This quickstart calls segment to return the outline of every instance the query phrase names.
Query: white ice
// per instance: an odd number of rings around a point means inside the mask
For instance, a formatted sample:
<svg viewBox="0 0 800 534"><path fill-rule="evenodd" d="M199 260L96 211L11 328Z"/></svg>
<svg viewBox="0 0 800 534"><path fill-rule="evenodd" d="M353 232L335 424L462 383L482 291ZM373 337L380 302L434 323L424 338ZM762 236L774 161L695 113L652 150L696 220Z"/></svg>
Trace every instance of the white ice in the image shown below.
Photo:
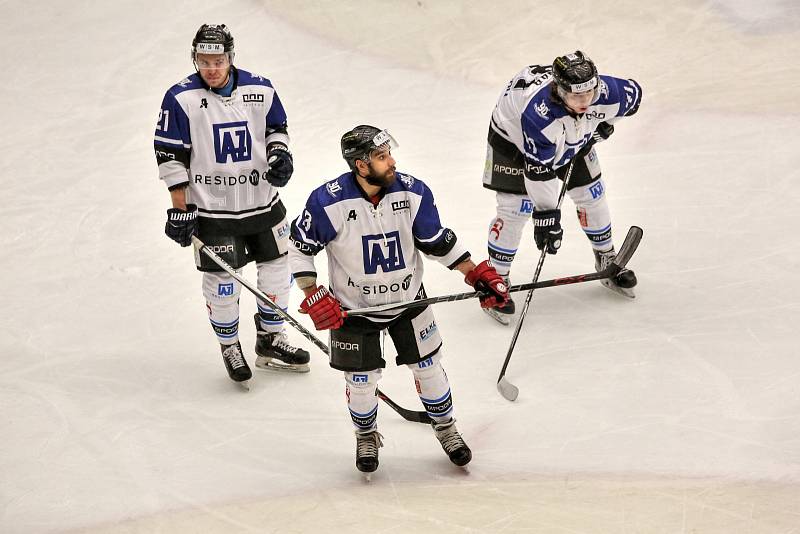
<svg viewBox="0 0 800 534"><path fill-rule="evenodd" d="M352 0L32 2L0 1L3 32L2 149L0 390L0 532L368 532L800 533L800 358L796 340L800 319L797 104L800 9L794 1L561 2L404 0L360 3ZM290 338L313 352L311 374L286 376L257 372L246 394L227 379L208 320L191 254L162 235L168 195L158 179L151 138L163 92L190 71L190 37L203 22L225 22L236 36L237 65L272 78L287 109L297 172L282 196L294 216L312 188L346 170L337 146L342 132L361 122L389 128L400 143L397 167L427 181L436 195L443 220L483 259L494 195L481 187L489 113L501 88L519 68L577 49L585 50L605 73L637 79L645 90L640 113L620 123L612 139L599 147L618 244L631 224L644 228L644 240L630 265L640 278L636 301L624 300L595 283L537 291L506 375L522 392L514 404L501 398L494 385L513 331L491 322L472 300L435 306L461 430L475 452L468 475L450 465L428 427L404 421L383 405L379 424L385 439L380 469L366 486L354 468L354 440L344 400L344 381L320 352L293 331ZM542 279L592 271L592 254L566 200L564 248L545 262ZM419 409L409 370L390 365L380 387L404 406ZM425 283L431 296L468 290L458 276L430 262ZM513 283L529 282L537 256L529 228L512 274ZM252 360L254 298L243 293L241 338Z"/></svg>

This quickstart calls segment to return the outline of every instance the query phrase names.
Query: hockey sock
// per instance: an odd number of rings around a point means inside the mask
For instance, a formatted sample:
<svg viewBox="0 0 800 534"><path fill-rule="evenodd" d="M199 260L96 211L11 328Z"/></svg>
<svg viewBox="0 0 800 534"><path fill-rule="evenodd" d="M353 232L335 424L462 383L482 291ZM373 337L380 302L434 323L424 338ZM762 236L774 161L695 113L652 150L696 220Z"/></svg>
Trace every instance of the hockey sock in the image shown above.
<svg viewBox="0 0 800 534"><path fill-rule="evenodd" d="M590 184L572 189L568 192L576 207L578 217L581 227L589 240L594 250L602 251L609 250L612 245L611 219L607 198L605 194L605 186L602 179L598 179Z"/></svg>
<svg viewBox="0 0 800 534"><path fill-rule="evenodd" d="M361 432L366 432L377 429L378 398L376 393L381 374L381 368L372 371L356 372L345 372L346 388L346 396L351 417L356 431Z"/></svg>
<svg viewBox="0 0 800 534"><path fill-rule="evenodd" d="M281 308L285 311L287 310L290 286L290 276L288 270L288 260L286 255L268 262L257 263L258 276L257 281L257 287L266 294ZM261 328L270 333L282 331L284 324L283 319L270 308L260 302L258 306Z"/></svg>
<svg viewBox="0 0 800 534"><path fill-rule="evenodd" d="M433 356L418 363L408 365L414 375L415 383L418 394L429 416L437 423L448 422L453 416L453 410L451 393L448 378L440 362L441 356L441 351L437 351Z"/></svg>
<svg viewBox="0 0 800 534"><path fill-rule="evenodd" d="M227 273L205 272L203 276L203 293L207 303L207 308L210 322L220 344L225 345L230 345L238 342L239 308L239 295L241 288L241 284Z"/></svg>

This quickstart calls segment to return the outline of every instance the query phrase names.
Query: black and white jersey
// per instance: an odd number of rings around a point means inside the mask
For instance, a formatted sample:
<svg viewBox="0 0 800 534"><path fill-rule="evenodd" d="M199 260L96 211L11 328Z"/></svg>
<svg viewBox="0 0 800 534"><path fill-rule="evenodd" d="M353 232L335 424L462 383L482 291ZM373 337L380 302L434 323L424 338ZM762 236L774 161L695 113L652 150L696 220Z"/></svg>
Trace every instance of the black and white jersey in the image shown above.
<svg viewBox="0 0 800 534"><path fill-rule="evenodd" d="M211 234L244 235L261 231L272 207L280 202L277 189L266 181L267 164L266 147L275 141L288 145L287 120L283 106L270 80L233 67L234 87L228 98L211 91L196 72L171 87L164 96L155 133L154 145L160 177L170 189L187 185L187 202L198 206L201 227Z"/></svg>
<svg viewBox="0 0 800 534"><path fill-rule="evenodd" d="M421 293L423 269L422 253L451 269L469 257L469 253L458 241L454 232L442 226L432 193L423 182L409 175L398 172L394 183L382 191L382 197L375 205L366 195L350 171L312 191L302 213L291 223L289 259L294 277L315 276L314 256L324 249L327 255L330 289L345 309L351 309L413 300ZM398 315L400 310L368 316L375 321L386 321Z"/></svg>

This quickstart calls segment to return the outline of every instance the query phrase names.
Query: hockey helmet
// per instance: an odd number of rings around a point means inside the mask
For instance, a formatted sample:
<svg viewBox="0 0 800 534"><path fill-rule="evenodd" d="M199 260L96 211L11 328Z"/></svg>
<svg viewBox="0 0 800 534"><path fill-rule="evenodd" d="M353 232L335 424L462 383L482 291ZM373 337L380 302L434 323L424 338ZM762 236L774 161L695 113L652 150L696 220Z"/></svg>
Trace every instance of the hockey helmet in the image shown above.
<svg viewBox="0 0 800 534"><path fill-rule="evenodd" d="M585 56L580 50L573 53L564 55L556 58L553 63L553 74L556 85L560 93L581 93L596 89L599 84L599 76L595 65L589 57Z"/></svg>
<svg viewBox="0 0 800 534"><path fill-rule="evenodd" d="M197 31L192 42L191 56L196 66L196 58L197 54L226 54L230 63L233 64L234 52L234 39L228 28L223 24L203 24Z"/></svg>
<svg viewBox="0 0 800 534"><path fill-rule="evenodd" d="M388 131L379 129L373 126L365 125L359 125L344 134L341 139L341 146L342 156L348 164L351 170L355 170L356 166L355 161L360 160L369 163L370 156L375 150L382 149L392 150L399 145Z"/></svg>

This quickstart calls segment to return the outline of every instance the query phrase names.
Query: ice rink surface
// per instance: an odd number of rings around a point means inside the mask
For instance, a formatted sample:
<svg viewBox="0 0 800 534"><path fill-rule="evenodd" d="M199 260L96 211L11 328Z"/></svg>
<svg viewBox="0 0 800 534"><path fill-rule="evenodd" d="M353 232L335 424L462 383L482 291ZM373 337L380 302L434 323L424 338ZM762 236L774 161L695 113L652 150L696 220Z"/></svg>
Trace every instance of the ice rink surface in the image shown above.
<svg viewBox="0 0 800 534"><path fill-rule="evenodd" d="M800 533L800 282L797 105L800 6L792 1L613 2L490 2L378 1L13 2L0 1L5 30L0 234L3 307L0 348L0 532L186 532L731 533ZM435 305L460 428L475 455L468 474L450 465L428 427L404 421L383 405L379 420L384 439L380 469L366 485L354 468L354 442L340 374L329 369L324 355L293 331L289 338L313 352L311 374L288 376L257 372L247 394L227 379L205 309L191 254L162 235L168 196L159 180L152 150L153 128L165 89L192 71L188 47L199 24L225 22L236 36L236 64L272 79L287 109L296 173L281 197L294 217L312 188L346 170L338 149L341 133L362 122L388 128L399 141L397 168L425 180L434 191L442 217L479 259L485 257L487 225L494 213L494 194L481 187L487 125L494 100L519 69L580 48L594 59L602 73L637 79L645 91L640 113L619 123L611 141L598 146L618 244L631 224L644 228L644 240L630 265L640 278L636 301L624 300L595 283L537 291L506 376L522 391L514 404L503 399L494 387L513 329L491 322L472 301ZM566 200L564 247L544 264L542 280L592 270L592 252ZM419 409L409 370L389 366L380 387L402 405ZM429 262L425 283L431 296L467 290L460 276ZM530 281L537 257L529 227L512 273L513 284ZM242 343L252 362L254 298L242 295ZM300 303L294 289L290 312Z"/></svg>

